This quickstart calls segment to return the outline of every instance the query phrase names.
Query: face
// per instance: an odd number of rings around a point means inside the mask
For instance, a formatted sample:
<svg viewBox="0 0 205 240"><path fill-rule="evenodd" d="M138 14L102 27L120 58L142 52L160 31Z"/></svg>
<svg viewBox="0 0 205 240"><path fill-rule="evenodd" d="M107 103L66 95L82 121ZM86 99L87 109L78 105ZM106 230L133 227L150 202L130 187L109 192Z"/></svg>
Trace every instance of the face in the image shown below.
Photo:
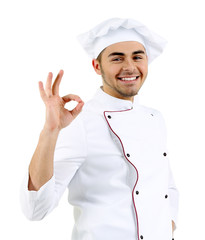
<svg viewBox="0 0 205 240"><path fill-rule="evenodd" d="M102 53L100 62L94 58L93 62L93 66L97 74L101 75L103 80L103 90L110 95L117 98L129 100L133 101L134 96L136 95L143 84L147 76L148 70L148 61L145 49L143 45L137 42L133 41L124 42L116 43L107 47Z"/></svg>

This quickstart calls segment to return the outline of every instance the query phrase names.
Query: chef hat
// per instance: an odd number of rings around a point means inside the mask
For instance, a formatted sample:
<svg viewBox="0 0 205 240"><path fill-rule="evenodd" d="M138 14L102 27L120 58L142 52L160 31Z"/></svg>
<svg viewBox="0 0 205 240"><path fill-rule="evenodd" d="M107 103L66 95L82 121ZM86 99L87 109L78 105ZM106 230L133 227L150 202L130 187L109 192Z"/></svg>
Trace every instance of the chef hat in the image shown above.
<svg viewBox="0 0 205 240"><path fill-rule="evenodd" d="M135 20L131 19L111 18L101 23L89 31L78 36L78 39L81 44L90 57L96 59L101 52L107 47L115 43L127 41L136 41L140 43L145 47L148 58L149 63L161 54L166 44L166 40L161 37L149 29L141 23Z"/></svg>

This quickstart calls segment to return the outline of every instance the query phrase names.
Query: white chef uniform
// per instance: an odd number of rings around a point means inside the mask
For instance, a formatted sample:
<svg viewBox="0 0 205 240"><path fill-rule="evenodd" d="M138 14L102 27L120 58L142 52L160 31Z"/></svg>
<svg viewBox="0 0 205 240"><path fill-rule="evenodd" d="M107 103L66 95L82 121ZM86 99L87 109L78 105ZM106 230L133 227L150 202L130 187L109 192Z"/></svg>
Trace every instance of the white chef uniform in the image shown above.
<svg viewBox="0 0 205 240"><path fill-rule="evenodd" d="M23 211L30 220L41 220L56 207L65 189L69 188L69 203L74 206L74 212L75 224L73 229L72 240L141 240L172 240L172 220L177 224L178 200L178 192L175 186L169 164L166 142L166 132L163 118L158 111L140 105L138 101L138 95L134 97L134 102L115 98L99 89L94 98L85 105L80 115L67 127L61 131L56 146L55 155L54 176L38 191L28 191L28 178L26 178L22 187L21 202Z"/></svg>

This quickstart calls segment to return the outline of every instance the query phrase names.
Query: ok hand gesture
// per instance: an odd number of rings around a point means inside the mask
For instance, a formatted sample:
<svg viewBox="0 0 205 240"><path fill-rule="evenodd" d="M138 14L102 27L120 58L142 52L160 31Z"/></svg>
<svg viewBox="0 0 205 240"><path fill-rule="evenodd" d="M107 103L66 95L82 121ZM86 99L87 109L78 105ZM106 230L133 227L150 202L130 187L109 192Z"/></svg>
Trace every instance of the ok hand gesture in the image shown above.
<svg viewBox="0 0 205 240"><path fill-rule="evenodd" d="M76 95L70 94L63 97L59 97L59 88L61 80L63 76L63 70L61 70L58 74L52 86L52 82L53 74L50 72L48 75L47 80L45 86L45 90L43 84L40 80L39 85L39 89L41 97L46 107L46 120L44 128L45 128L50 131L56 130L60 130L59 131L69 125L77 116L81 111L84 104L80 97ZM65 108L65 104L73 100L79 103L78 104L73 110L69 111L69 110Z"/></svg>

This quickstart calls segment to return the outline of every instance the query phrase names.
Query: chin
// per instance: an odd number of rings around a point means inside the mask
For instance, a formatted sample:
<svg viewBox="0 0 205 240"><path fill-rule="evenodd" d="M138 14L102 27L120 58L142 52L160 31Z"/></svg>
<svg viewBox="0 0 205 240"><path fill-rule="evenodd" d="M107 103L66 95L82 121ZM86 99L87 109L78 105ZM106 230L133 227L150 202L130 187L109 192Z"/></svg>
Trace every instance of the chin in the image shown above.
<svg viewBox="0 0 205 240"><path fill-rule="evenodd" d="M121 91L117 92L122 96L126 98L130 98L136 96L137 95L139 90L134 90L136 91L128 92L119 92Z"/></svg>

